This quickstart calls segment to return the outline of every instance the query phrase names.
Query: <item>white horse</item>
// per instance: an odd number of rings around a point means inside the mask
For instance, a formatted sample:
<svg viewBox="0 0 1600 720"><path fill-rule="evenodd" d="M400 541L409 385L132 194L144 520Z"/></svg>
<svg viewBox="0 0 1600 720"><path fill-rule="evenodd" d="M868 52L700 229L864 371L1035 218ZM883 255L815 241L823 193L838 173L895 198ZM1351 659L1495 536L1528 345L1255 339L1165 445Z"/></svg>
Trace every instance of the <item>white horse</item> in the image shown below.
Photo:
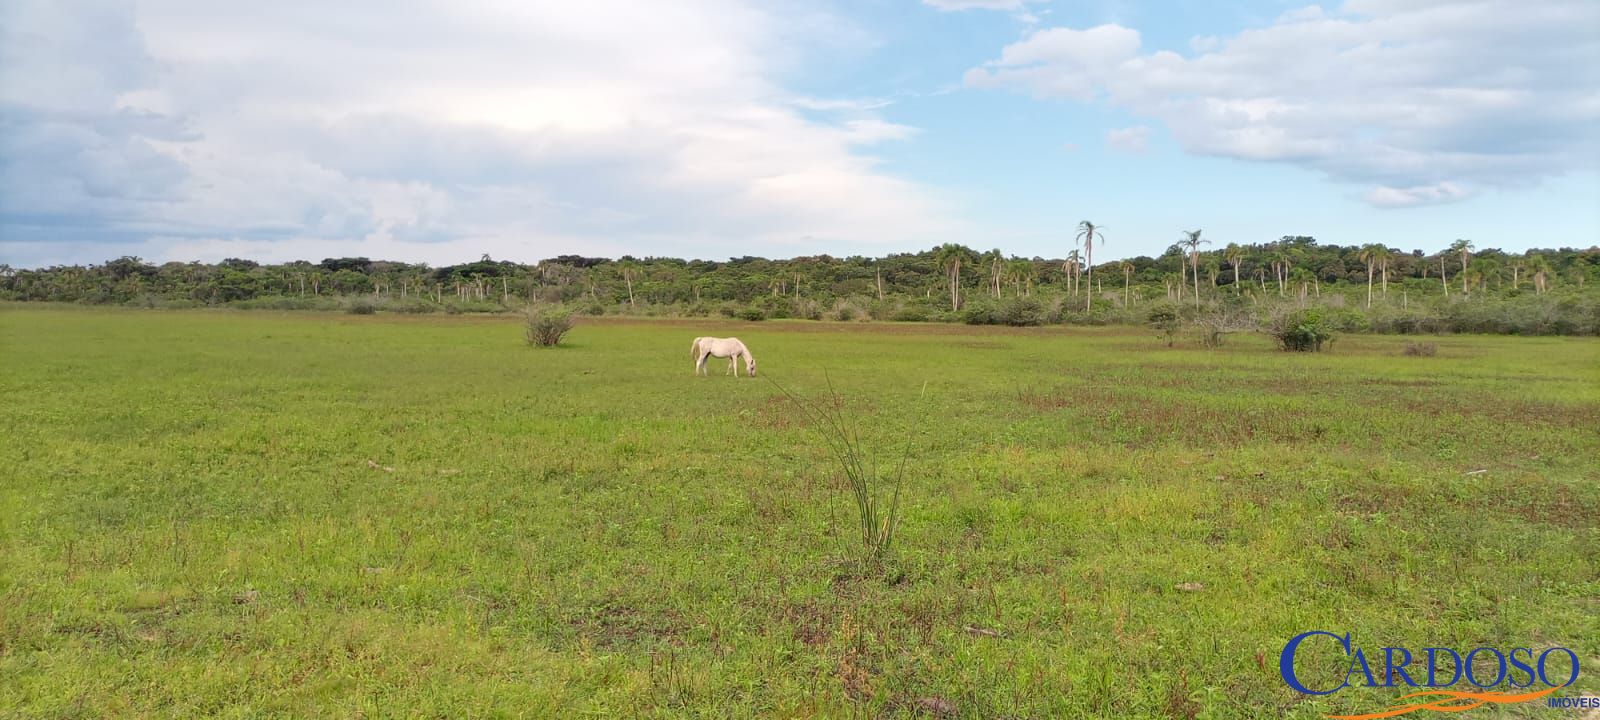
<svg viewBox="0 0 1600 720"><path fill-rule="evenodd" d="M706 366L709 357L728 358L730 362L729 371L737 377L739 358L743 358L746 366L747 374L752 377L756 376L756 361L747 347L737 338L696 337L692 345L692 356L695 360L695 371L697 375L708 374Z"/></svg>

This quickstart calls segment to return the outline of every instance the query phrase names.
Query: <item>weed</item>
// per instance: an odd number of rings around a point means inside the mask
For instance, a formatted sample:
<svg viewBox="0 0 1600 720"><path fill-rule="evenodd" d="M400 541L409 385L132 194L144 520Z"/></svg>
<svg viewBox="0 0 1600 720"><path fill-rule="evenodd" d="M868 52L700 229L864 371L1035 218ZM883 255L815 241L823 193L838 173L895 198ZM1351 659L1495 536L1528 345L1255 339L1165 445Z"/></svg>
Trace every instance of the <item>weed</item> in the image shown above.
<svg viewBox="0 0 1600 720"><path fill-rule="evenodd" d="M899 520L899 510L905 468L911 449L909 431L903 454L890 475L880 474L877 457L864 453L856 426L846 417L844 399L838 394L829 379L824 401L806 401L769 377L769 381L805 416L818 436L822 438L844 475L857 513L864 553L873 560L881 560L891 550ZM882 496L881 485L889 485L887 501Z"/></svg>

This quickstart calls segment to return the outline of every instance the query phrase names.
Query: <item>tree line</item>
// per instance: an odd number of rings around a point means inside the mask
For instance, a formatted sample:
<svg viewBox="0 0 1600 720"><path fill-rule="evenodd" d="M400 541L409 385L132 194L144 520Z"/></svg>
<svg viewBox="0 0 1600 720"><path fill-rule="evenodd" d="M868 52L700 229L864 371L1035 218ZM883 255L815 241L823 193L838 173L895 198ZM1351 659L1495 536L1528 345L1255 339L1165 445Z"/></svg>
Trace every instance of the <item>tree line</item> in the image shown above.
<svg viewBox="0 0 1600 720"><path fill-rule="evenodd" d="M1094 251L1107 246L1102 230L1086 220L1077 230L1077 242L1063 258L1021 257L954 244L882 257L816 255L777 260L749 256L720 261L625 256L617 259L564 255L526 264L483 257L474 262L440 267L363 258L338 258L270 264L233 258L216 263L172 262L156 265L131 256L96 264L20 269L0 264L0 299L156 306L230 305L240 307L331 308L366 302L381 309L414 312L494 311L536 303L562 303L591 314L660 314L859 319L1054 322L1139 320L1138 308L1164 303L1200 312L1213 305L1243 302L1265 307L1285 303L1316 303L1366 311L1446 309L1461 301L1511 302L1582 315L1593 301L1600 276L1600 247L1544 249L1513 253L1460 240L1434 251L1404 250L1380 243L1357 246L1324 245L1307 236L1284 236L1273 242L1215 244L1200 230L1185 231L1161 254L1094 263ZM1005 308L1022 309L1022 318L991 317Z"/></svg>

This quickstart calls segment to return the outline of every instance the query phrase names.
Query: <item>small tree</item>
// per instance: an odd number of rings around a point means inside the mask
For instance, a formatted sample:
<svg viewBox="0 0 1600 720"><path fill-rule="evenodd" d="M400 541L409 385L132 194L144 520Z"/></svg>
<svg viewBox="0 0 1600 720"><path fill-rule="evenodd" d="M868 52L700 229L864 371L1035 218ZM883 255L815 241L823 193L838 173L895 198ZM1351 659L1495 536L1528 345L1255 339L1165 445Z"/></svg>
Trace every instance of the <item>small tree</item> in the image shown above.
<svg viewBox="0 0 1600 720"><path fill-rule="evenodd" d="M526 338L528 344L540 347L553 347L558 345L565 334L572 328L571 311L555 308L538 308L530 307L525 312Z"/></svg>
<svg viewBox="0 0 1600 720"><path fill-rule="evenodd" d="M1181 327L1181 320L1177 308L1170 304L1163 304L1152 308L1147 316L1147 324L1157 331L1158 336L1171 348L1174 344L1177 333Z"/></svg>

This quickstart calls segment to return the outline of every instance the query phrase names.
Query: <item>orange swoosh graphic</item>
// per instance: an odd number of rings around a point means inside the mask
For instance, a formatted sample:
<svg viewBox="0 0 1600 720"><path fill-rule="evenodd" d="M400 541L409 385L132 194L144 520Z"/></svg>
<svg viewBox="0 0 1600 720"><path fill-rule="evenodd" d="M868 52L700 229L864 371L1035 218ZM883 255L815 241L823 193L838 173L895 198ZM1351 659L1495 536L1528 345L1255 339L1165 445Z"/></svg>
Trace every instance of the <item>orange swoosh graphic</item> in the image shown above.
<svg viewBox="0 0 1600 720"><path fill-rule="evenodd" d="M1516 694L1501 692L1485 692L1477 693L1439 690L1418 692L1400 696L1399 700L1423 697L1433 697L1437 699L1407 705L1395 706L1381 712L1356 715L1330 715L1326 717L1335 720L1370 720L1393 717L1423 710L1454 713L1468 711L1491 703L1504 704L1524 702L1545 696L1564 686L1557 686L1542 690ZM1452 704L1459 701L1467 701L1461 704Z"/></svg>

